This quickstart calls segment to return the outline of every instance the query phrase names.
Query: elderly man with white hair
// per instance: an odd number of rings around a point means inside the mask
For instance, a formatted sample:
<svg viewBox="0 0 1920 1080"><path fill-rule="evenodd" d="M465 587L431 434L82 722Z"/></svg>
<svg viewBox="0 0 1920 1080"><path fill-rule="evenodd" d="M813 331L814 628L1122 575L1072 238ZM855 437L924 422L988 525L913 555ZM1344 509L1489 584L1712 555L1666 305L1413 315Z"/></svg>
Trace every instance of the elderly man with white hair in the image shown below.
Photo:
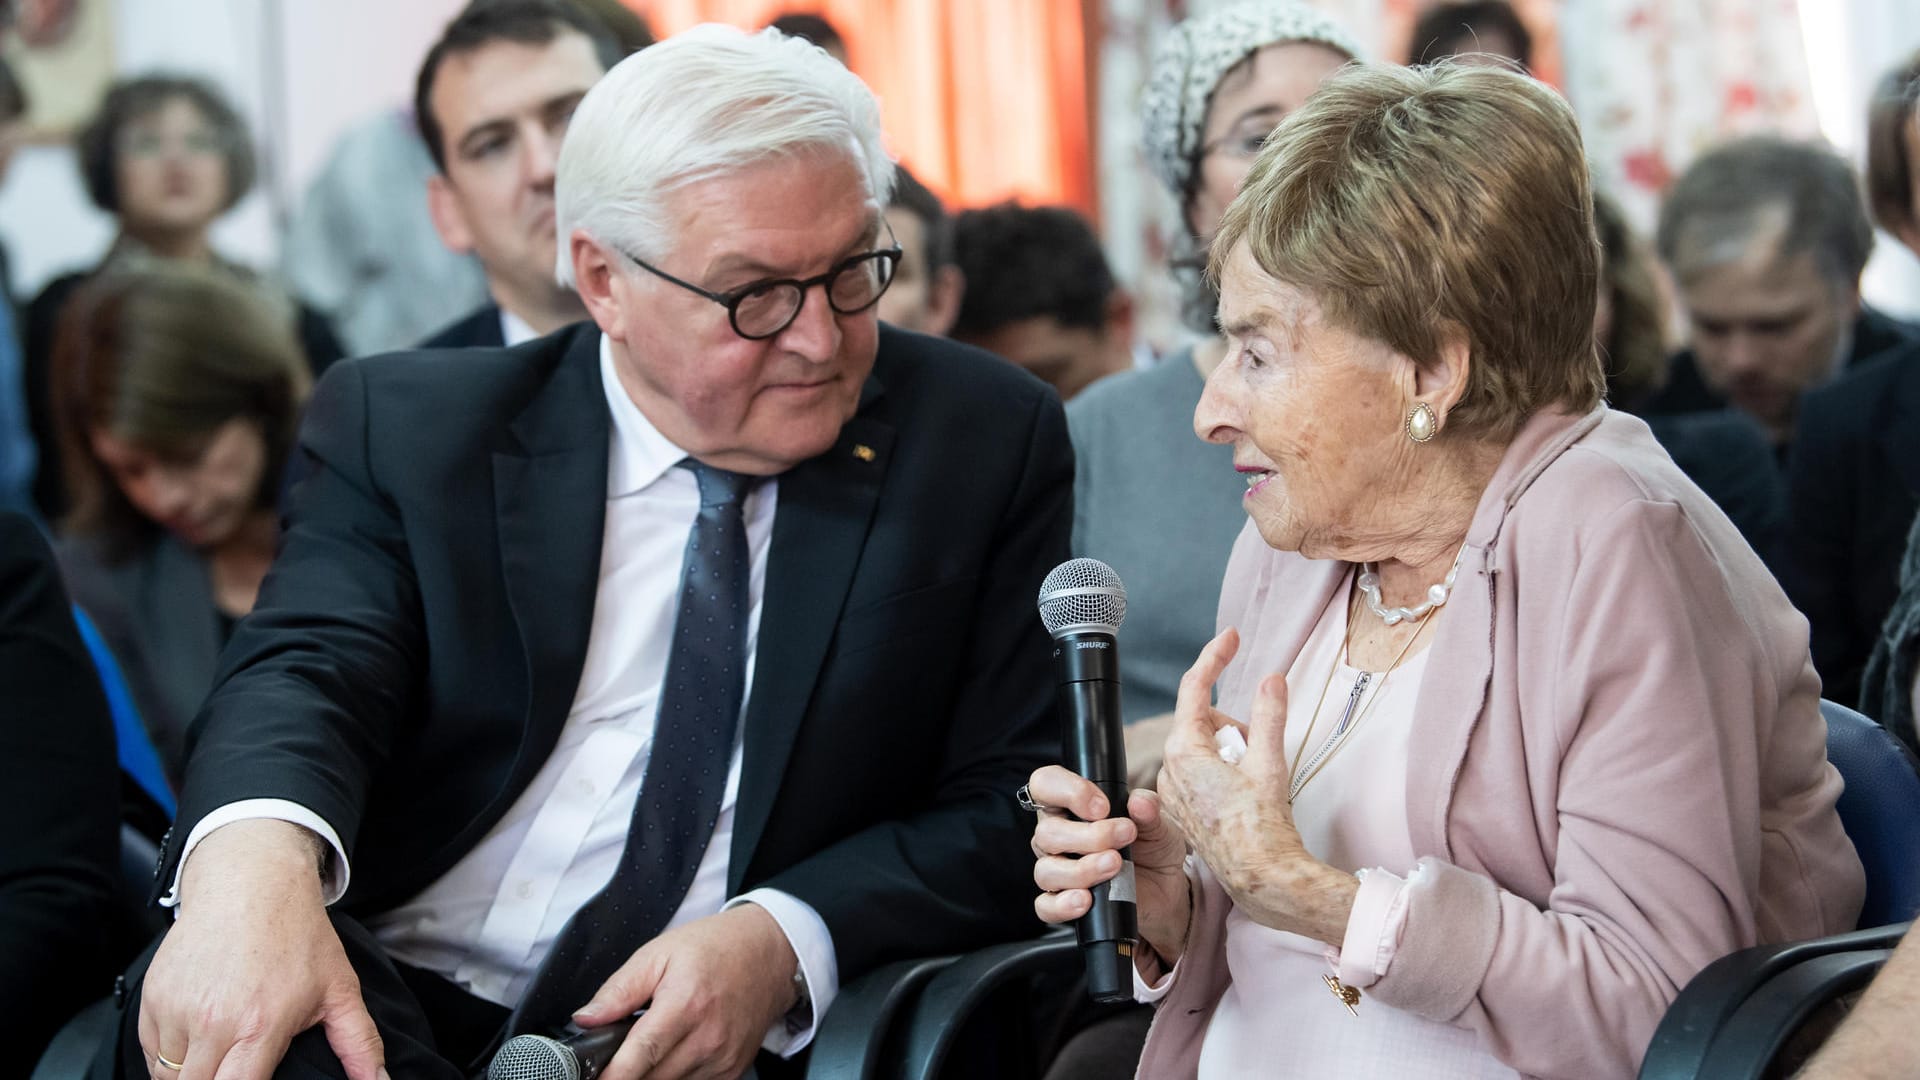
<svg viewBox="0 0 1920 1080"><path fill-rule="evenodd" d="M1024 933L1022 815L1008 795L1053 747L1048 643L1030 604L1038 581L1067 554L1072 464L1060 404L1040 382L979 351L879 325L874 310L900 256L882 216L892 177L871 92L822 52L794 39L705 26L626 59L579 103L557 168L558 277L576 288L593 320L513 348L399 354L343 363L316 390L300 443L283 548L202 712L156 890L178 919L128 977L119 1071L152 1078L466 1077L505 1034L608 1025L641 1011L606 1078L788 1074L842 981L903 955L956 951Z"/></svg>

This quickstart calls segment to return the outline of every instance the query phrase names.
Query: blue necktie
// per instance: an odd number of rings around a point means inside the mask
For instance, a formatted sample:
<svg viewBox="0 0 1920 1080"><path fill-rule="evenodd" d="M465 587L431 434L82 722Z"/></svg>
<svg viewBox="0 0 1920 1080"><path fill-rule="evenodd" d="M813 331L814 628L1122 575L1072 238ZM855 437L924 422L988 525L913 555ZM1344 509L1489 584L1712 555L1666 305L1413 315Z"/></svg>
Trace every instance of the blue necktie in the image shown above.
<svg viewBox="0 0 1920 1080"><path fill-rule="evenodd" d="M512 1027L514 1032L547 1032L559 1029L636 950L660 933L681 905L712 836L718 816L744 697L750 561L743 516L744 495L757 478L716 469L689 459L680 464L694 472L700 487L700 507L688 540L670 654L657 710L652 746L620 863L606 887L568 921L522 1000Z"/></svg>

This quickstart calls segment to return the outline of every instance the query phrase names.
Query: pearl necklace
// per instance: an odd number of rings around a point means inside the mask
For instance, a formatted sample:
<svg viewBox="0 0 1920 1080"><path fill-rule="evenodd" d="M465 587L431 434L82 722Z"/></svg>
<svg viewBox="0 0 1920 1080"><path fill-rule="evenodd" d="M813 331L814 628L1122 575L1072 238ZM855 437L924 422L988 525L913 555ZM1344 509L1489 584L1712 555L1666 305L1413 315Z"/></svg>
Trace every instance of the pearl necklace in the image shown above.
<svg viewBox="0 0 1920 1080"><path fill-rule="evenodd" d="M1386 607L1381 599L1380 580L1374 563L1364 563L1357 583L1369 610L1391 627L1402 622L1419 622L1435 609L1446 604L1454 587L1461 557L1464 553L1464 546L1442 582L1429 587L1425 601L1413 607Z"/></svg>

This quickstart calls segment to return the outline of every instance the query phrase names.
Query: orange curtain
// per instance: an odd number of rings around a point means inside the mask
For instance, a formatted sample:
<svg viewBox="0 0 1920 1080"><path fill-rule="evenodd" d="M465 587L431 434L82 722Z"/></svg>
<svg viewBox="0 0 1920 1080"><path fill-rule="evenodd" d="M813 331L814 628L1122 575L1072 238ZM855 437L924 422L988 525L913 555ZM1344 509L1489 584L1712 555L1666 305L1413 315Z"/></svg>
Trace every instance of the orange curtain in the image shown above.
<svg viewBox="0 0 1920 1080"><path fill-rule="evenodd" d="M978 205L1008 198L1072 206L1092 217L1098 207L1090 114L1091 44L1098 39L1086 20L1092 0L815 0L628 0L663 37L702 22L723 22L754 29L787 10L810 10L828 18L847 40L850 65L879 95L889 147L922 181L956 205Z"/></svg>

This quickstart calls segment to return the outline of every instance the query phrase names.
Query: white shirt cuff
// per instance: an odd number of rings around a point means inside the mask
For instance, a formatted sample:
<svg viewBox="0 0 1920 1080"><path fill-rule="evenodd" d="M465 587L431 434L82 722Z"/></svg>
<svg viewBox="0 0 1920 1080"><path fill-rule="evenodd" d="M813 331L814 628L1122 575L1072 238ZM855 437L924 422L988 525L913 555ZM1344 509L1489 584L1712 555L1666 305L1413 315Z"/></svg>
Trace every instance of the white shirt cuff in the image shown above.
<svg viewBox="0 0 1920 1080"><path fill-rule="evenodd" d="M245 820L280 820L308 829L320 837L333 851L322 885L324 904L331 905L345 893L350 879L350 870L344 849L334 828L310 809L290 801L275 799L250 799L223 805L205 816L195 825L185 841L169 890L159 902L162 906L175 908L177 918L181 875L188 860L199 843L216 830L226 825Z"/></svg>
<svg viewBox="0 0 1920 1080"><path fill-rule="evenodd" d="M1405 925L1408 881L1382 868L1363 868L1356 873L1360 881L1341 948L1327 950L1327 958L1343 984L1359 989L1369 988L1388 972Z"/></svg>
<svg viewBox="0 0 1920 1080"><path fill-rule="evenodd" d="M798 960L798 970L811 1006L809 1023L801 1030L791 1030L785 1018L775 1020L762 1044L763 1049L788 1059L808 1045L816 1035L819 1023L838 992L837 959L830 932L824 921L810 905L783 891L763 888L750 891L727 902L723 911L748 902L758 905L771 915L784 933Z"/></svg>

